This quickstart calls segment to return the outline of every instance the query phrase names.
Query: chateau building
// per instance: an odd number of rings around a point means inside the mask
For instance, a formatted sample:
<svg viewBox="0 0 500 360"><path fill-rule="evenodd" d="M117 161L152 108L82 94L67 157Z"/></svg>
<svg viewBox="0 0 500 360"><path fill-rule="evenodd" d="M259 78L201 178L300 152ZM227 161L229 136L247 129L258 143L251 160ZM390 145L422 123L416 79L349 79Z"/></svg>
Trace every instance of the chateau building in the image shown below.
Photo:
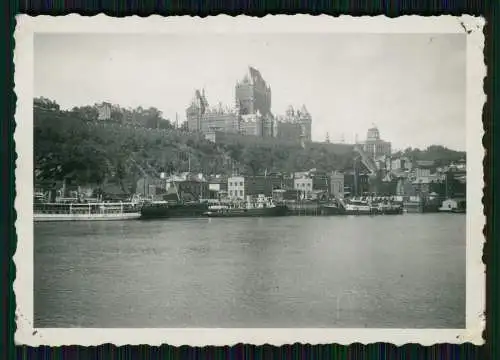
<svg viewBox="0 0 500 360"><path fill-rule="evenodd" d="M244 123L242 133L249 135L253 135L265 137L273 136L273 116L271 110L271 88L267 84L258 70L249 66L248 72L241 81L237 82L235 88L235 96L236 106Z"/></svg>
<svg viewBox="0 0 500 360"><path fill-rule="evenodd" d="M290 106L285 115L275 119L271 109L271 89L257 69L249 66L247 74L235 84L235 103L233 108L219 106L214 108L210 108L204 91L196 90L192 102L186 110L187 123L189 131L204 133L209 139L215 133L238 134L246 136L254 136L264 138L277 138L288 141L311 141L311 129L312 119L304 105L301 110L295 110Z"/></svg>
<svg viewBox="0 0 500 360"><path fill-rule="evenodd" d="M292 139L302 140L306 142L311 142L311 135L312 119L304 104L300 110L293 109L293 106L289 106L284 116L277 116L274 126L274 136L280 138L289 140Z"/></svg>

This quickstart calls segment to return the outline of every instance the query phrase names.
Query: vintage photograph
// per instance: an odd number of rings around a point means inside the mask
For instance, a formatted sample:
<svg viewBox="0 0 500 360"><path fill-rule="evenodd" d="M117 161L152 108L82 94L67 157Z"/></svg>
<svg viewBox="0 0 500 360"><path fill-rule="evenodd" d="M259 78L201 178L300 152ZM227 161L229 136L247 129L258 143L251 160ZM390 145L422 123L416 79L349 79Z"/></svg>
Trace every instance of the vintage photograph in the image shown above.
<svg viewBox="0 0 500 360"><path fill-rule="evenodd" d="M38 331L63 329L300 329L426 329L466 331L480 323L481 311L471 314L470 301L471 263L478 267L481 281L482 213L482 162L481 133L481 113L471 108L470 89L481 88L482 77L471 77L468 35L459 19L454 19L457 31L364 31L303 31L289 16L291 30L264 27L259 31L155 31L58 31L32 32L32 88L22 96L32 117L27 138L25 198L31 197L29 215L32 292L30 326Z"/></svg>

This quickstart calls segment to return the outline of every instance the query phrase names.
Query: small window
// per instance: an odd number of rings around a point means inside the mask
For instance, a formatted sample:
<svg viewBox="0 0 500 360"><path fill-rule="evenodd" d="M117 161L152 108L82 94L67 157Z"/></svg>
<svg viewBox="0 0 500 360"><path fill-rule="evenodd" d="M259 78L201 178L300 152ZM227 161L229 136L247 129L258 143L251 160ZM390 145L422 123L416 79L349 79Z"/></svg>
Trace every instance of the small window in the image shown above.
<svg viewBox="0 0 500 360"><path fill-rule="evenodd" d="M243 196L243 192L244 191L240 190L240 196Z"/></svg>
<svg viewBox="0 0 500 360"><path fill-rule="evenodd" d="M229 182L229 186L232 186L232 182Z"/></svg>
<svg viewBox="0 0 500 360"><path fill-rule="evenodd" d="M243 182L240 182L240 186L243 186Z"/></svg>
<svg viewBox="0 0 500 360"><path fill-rule="evenodd" d="M230 197L231 196L233 195L233 191L231 189L229 192Z"/></svg>

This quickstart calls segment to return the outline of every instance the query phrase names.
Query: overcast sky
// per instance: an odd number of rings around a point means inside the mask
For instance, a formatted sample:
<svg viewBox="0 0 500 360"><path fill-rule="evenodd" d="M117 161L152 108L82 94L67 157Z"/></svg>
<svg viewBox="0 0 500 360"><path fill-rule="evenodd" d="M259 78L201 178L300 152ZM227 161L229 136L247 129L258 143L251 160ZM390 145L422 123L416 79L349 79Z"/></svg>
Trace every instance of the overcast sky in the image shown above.
<svg viewBox="0 0 500 360"><path fill-rule="evenodd" d="M90 34L70 35L36 34L35 39L35 77L34 86L35 96L44 96L55 100L64 108L108 101L125 107L154 106L161 110L166 118L185 120L185 109L189 104L196 88L204 88L210 105L220 103L234 105L234 84L244 76L249 65L256 67L272 89L272 110L274 114L283 114L288 105L300 106L304 103L313 117L312 134L314 141L324 141L327 131L332 141L340 140L343 135L346 142L353 142L357 133L360 141L365 139L367 129L374 124L379 128L382 138L393 143L393 148L422 147L438 143L461 151L465 149L465 60L466 40L463 34L445 35L313 34L183 35L94 35Z"/></svg>

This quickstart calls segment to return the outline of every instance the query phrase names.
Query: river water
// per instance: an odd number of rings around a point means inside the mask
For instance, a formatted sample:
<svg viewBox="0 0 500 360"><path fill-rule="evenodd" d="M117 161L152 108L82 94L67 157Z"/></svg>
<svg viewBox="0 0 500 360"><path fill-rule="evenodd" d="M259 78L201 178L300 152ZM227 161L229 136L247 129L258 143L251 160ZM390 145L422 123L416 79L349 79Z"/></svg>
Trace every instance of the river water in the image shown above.
<svg viewBox="0 0 500 360"><path fill-rule="evenodd" d="M465 324L465 215L451 214L407 214L399 216L242 218L180 219L145 221L118 221L55 223L36 223L34 245L35 327L338 327L463 328Z"/></svg>

